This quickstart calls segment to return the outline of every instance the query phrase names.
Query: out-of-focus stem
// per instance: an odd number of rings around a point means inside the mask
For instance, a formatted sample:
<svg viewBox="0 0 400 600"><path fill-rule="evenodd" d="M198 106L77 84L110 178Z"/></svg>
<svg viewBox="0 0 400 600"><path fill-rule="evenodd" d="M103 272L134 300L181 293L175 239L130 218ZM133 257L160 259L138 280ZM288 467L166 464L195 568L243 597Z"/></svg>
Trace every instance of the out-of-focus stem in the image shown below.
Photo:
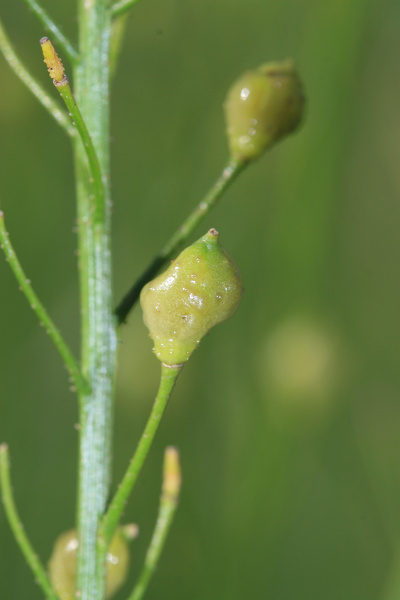
<svg viewBox="0 0 400 600"><path fill-rule="evenodd" d="M1 495L5 510L6 516L17 543L28 564L32 571L37 582L48 600L59 600L52 586L44 568L29 540L26 534L15 505L10 478L10 470L8 446L5 444L0 444L0 479Z"/></svg>
<svg viewBox="0 0 400 600"><path fill-rule="evenodd" d="M16 54L9 40L1 20L0 23L0 51L17 76L47 110L50 114L65 131L69 136L73 137L76 131L64 111L59 108L57 104L44 90L29 73Z"/></svg>

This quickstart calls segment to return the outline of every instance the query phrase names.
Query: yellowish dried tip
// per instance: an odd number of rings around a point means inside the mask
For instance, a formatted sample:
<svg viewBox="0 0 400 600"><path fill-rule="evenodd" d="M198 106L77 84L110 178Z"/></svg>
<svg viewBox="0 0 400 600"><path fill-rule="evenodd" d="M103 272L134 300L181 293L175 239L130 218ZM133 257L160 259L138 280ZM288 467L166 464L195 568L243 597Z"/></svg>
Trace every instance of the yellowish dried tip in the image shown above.
<svg viewBox="0 0 400 600"><path fill-rule="evenodd" d="M139 527L137 524L133 523L128 523L130 524L123 525L120 529L121 534L125 540L125 541L129 542L138 537L139 533Z"/></svg>
<svg viewBox="0 0 400 600"><path fill-rule="evenodd" d="M51 78L56 82L62 82L65 78L65 73L63 65L54 47L48 37L43 37L40 41L44 58L44 61L48 69Z"/></svg>
<svg viewBox="0 0 400 600"><path fill-rule="evenodd" d="M181 472L179 456L179 451L173 445L166 448L164 457L163 478L163 485L162 489L163 495L173 499L177 499L179 495L181 484Z"/></svg>

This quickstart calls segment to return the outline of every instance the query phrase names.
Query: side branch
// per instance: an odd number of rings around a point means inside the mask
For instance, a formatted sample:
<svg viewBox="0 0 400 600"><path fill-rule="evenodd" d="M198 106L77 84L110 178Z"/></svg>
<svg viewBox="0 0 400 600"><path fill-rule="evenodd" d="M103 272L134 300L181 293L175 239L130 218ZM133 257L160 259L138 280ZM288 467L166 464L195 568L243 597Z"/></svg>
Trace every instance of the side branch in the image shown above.
<svg viewBox="0 0 400 600"><path fill-rule="evenodd" d="M117 318L118 324L124 323L130 311L138 299L142 288L147 283L155 276L160 268L169 260L173 257L175 253L188 238L194 230L215 205L223 194L236 178L248 163L235 159L231 159L229 163L213 186L202 200L183 223L171 237L158 254L135 282L131 288L123 298L115 310L115 314Z"/></svg>
<svg viewBox="0 0 400 600"><path fill-rule="evenodd" d="M111 4L110 10L112 18L115 18L120 16L124 14L138 2L140 0L120 0L112 5Z"/></svg>
<svg viewBox="0 0 400 600"><path fill-rule="evenodd" d="M95 223L102 223L104 219L105 205L105 184L96 151L93 142L81 113L75 101L61 61L56 52L51 42L47 37L43 37L40 41L45 61L50 75L67 108L81 140L88 162L94 191L93 214Z"/></svg>
<svg viewBox="0 0 400 600"><path fill-rule="evenodd" d="M50 114L71 138L75 135L75 130L64 111L59 108L57 104L43 89L28 72L16 54L6 34L2 23L0 20L0 51L4 56L5 59L19 78L32 93L47 110Z"/></svg>
<svg viewBox="0 0 400 600"><path fill-rule="evenodd" d="M157 520L151 541L146 554L144 565L140 574L137 582L128 600L141 600L155 571L171 525L178 504L181 482L181 473L179 457L179 453L177 449L173 447L167 447L165 451L163 474L163 484Z"/></svg>
<svg viewBox="0 0 400 600"><path fill-rule="evenodd" d="M37 17L43 25L54 37L59 45L61 46L71 62L76 63L80 59L77 51L72 44L41 6L34 0L24 0L24 1Z"/></svg>
<svg viewBox="0 0 400 600"><path fill-rule="evenodd" d="M99 542L102 552L106 552L113 536L124 509L126 501L131 493L148 453L170 397L172 393L177 378L182 369L182 365L171 367L162 364L161 378L158 393L144 431L132 459L100 525L99 532Z"/></svg>
<svg viewBox="0 0 400 600"><path fill-rule="evenodd" d="M10 469L8 447L6 444L0 444L0 480L1 494L7 519L16 541L34 575L37 582L48 600L59 600L54 590L43 566L29 540L24 530L24 528L16 508L13 496L10 478Z"/></svg>
<svg viewBox="0 0 400 600"><path fill-rule="evenodd" d="M82 393L89 392L89 385L83 377L78 364L72 352L35 293L33 289L30 281L26 276L19 262L9 238L9 234L5 226L4 217L4 213L0 210L0 244L22 291L48 334L54 343L62 358L76 388Z"/></svg>

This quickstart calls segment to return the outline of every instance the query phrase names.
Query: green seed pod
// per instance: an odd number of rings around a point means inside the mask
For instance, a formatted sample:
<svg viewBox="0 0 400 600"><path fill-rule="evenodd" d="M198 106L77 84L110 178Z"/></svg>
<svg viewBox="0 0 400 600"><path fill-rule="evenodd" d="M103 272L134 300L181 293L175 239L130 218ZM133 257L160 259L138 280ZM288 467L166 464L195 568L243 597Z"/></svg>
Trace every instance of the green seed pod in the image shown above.
<svg viewBox="0 0 400 600"><path fill-rule="evenodd" d="M229 255L221 246L218 239L219 235L215 229L211 229L208 233L183 251L164 273L146 285L141 292L141 303L144 321L154 342L154 352L161 361L168 365L180 364L186 361L211 327L229 318L237 309L243 292L241 274Z"/></svg>
<svg viewBox="0 0 400 600"><path fill-rule="evenodd" d="M228 92L224 105L228 140L232 157L245 161L256 159L268 148L284 136L292 132L299 124L302 118L304 109L304 97L301 83L291 59L281 62L273 62L264 64L256 70L245 72L240 79L235 82Z"/></svg>
<svg viewBox="0 0 400 600"><path fill-rule="evenodd" d="M75 592L76 554L79 546L75 528L60 535L56 540L51 557L48 564L50 579L55 590L60 600L75 600ZM116 593L126 580L128 570L129 554L126 538L120 528L113 539L106 557L106 597L109 598Z"/></svg>

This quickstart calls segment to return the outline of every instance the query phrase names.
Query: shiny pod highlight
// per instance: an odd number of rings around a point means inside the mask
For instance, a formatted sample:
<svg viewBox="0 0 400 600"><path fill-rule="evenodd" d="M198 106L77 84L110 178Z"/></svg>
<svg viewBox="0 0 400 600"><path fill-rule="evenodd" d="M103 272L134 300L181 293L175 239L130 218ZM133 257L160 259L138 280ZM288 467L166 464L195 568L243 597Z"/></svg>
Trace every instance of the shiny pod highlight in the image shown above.
<svg viewBox="0 0 400 600"><path fill-rule="evenodd" d="M245 161L256 159L268 148L284 136L294 131L301 121L303 116L305 103L302 85L292 60L288 59L282 62L273 62L264 64L257 69L245 72L232 86L228 92L224 105L227 134L232 157Z"/></svg>
<svg viewBox="0 0 400 600"><path fill-rule="evenodd" d="M243 291L240 271L224 248L219 244L219 233L212 228L208 233L181 253L165 272L146 285L141 292L141 303L144 321L154 342L153 352L164 364L171 365L181 364L187 360L202 338L213 326L229 318L236 310L240 302Z"/></svg>
<svg viewBox="0 0 400 600"><path fill-rule="evenodd" d="M75 528L62 534L56 539L51 557L48 564L50 579L55 590L60 600L75 600L76 555L78 547L78 541ZM127 542L121 530L119 530L115 535L110 545L106 558L106 597L109 598L113 596L125 582L128 572L129 558L129 554Z"/></svg>

